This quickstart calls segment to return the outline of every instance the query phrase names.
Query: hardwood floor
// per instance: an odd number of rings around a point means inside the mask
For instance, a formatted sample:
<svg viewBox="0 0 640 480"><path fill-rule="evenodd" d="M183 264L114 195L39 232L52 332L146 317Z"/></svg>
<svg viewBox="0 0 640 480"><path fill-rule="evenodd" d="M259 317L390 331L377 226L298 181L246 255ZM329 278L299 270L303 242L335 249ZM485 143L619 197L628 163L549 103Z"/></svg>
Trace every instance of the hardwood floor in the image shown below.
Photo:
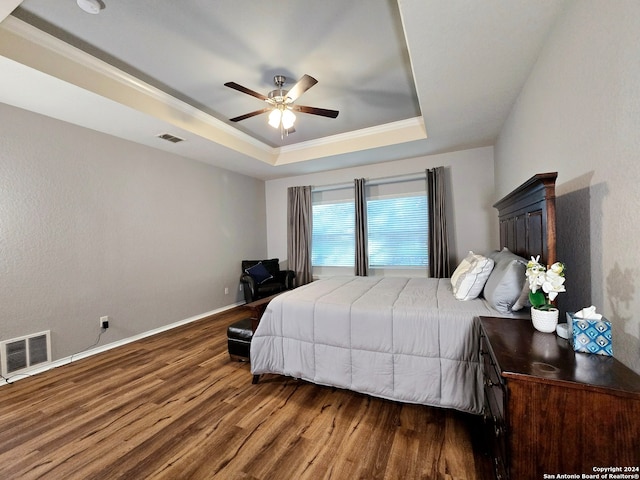
<svg viewBox="0 0 640 480"><path fill-rule="evenodd" d="M453 411L393 402L277 376L264 376L258 385L252 385L249 364L229 361L226 345L226 326L247 315L239 308L90 357L0 388L0 478L5 479L291 479L489 479L491 474L487 458L480 454L478 418Z"/></svg>

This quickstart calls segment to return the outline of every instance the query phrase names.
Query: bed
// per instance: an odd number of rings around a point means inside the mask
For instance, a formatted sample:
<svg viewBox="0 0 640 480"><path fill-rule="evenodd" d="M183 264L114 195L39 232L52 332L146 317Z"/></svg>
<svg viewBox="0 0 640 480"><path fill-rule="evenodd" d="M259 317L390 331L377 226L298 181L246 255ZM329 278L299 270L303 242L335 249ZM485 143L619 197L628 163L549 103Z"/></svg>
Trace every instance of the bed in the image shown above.
<svg viewBox="0 0 640 480"><path fill-rule="evenodd" d="M492 267L483 282L481 295L460 301L460 283L451 281L461 269L463 261L451 279L337 276L319 280L282 294L270 302L253 336L251 347L251 370L254 377L268 373L294 377L318 384L341 388L396 401L450 408L479 415L483 407L481 360L479 354L479 315L521 317L523 312L512 309L522 300L525 262L532 255L541 255L543 262L551 263L555 257L555 173L537 174L496 203L500 227L500 248L485 255L471 254L465 260L476 266L475 257L485 258Z"/></svg>

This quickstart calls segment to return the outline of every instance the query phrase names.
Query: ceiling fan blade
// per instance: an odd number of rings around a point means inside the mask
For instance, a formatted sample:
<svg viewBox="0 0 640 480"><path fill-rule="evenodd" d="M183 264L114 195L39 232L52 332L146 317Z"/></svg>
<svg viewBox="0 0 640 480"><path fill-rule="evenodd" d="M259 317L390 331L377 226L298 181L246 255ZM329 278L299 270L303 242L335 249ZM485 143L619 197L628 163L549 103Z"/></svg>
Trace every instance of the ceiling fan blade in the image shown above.
<svg viewBox="0 0 640 480"><path fill-rule="evenodd" d="M255 111L236 117L230 119L230 121L235 122L236 122L247 119L260 114L265 113L271 110L273 109L269 107L268 107Z"/></svg>
<svg viewBox="0 0 640 480"><path fill-rule="evenodd" d="M253 96L262 100L266 100L269 98L268 97L262 94L247 88L238 84L234 82L228 82L223 85L249 95Z"/></svg>
<svg viewBox="0 0 640 480"><path fill-rule="evenodd" d="M310 76L305 74L292 88L288 90L287 97L294 101L305 92L314 85L319 82L314 78Z"/></svg>
<svg viewBox="0 0 640 480"><path fill-rule="evenodd" d="M299 105L292 105L291 108L292 110L297 111L304 113L317 115L326 117L335 118L339 115L339 111L335 110L325 109L314 107L305 106Z"/></svg>

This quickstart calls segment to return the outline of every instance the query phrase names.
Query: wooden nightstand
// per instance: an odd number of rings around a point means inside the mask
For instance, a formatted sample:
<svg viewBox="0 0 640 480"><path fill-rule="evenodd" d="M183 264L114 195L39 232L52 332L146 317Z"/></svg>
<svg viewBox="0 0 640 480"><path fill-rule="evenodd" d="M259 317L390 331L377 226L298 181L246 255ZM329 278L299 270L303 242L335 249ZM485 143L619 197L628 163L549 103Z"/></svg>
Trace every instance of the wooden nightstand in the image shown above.
<svg viewBox="0 0 640 480"><path fill-rule="evenodd" d="M637 474L640 466L640 377L613 357L576 353L567 341L555 335L538 332L531 326L531 321L480 316L481 330L481 353L484 366L485 418L497 478L526 479L558 478L557 474L598 474L597 467L636 467L627 473Z"/></svg>

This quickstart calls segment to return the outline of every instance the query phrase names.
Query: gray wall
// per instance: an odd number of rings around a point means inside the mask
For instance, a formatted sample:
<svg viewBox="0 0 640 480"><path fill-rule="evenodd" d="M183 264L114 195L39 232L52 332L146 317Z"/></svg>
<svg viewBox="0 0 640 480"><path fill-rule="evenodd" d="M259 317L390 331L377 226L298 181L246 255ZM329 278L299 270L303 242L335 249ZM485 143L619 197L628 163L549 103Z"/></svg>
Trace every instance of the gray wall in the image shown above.
<svg viewBox="0 0 640 480"><path fill-rule="evenodd" d="M567 294L559 295L559 308L573 311L592 304L613 322L614 356L640 373L640 296L640 225L638 213L640 209L640 137L638 130L640 123L640 2L619 0L609 2L580 0L569 2L552 32L499 137L495 150L496 187L499 195L506 193L521 180L538 172L558 171L557 196L558 258L567 264Z"/></svg>
<svg viewBox="0 0 640 480"><path fill-rule="evenodd" d="M103 345L239 302L243 298L238 291L241 258L266 256L266 223L264 182L9 106L0 104L0 340L51 329L54 359L66 357L93 344L99 332L99 316L110 315L111 326L100 341Z"/></svg>

